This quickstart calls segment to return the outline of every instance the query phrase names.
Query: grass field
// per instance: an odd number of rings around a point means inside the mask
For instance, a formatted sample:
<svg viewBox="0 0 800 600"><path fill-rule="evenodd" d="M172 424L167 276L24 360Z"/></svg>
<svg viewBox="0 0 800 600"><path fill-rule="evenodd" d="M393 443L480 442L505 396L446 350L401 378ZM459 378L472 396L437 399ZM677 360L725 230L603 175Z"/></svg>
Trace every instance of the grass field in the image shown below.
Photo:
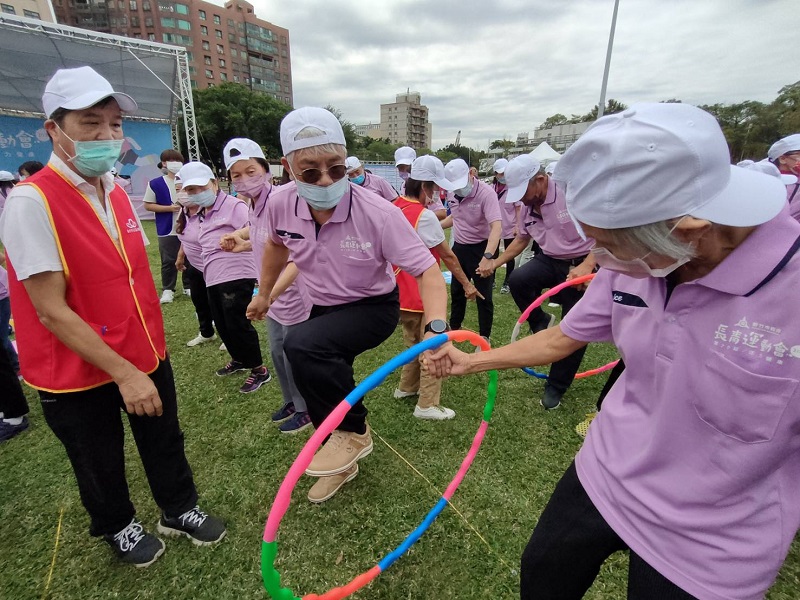
<svg viewBox="0 0 800 600"><path fill-rule="evenodd" d="M266 597L260 578L259 557L262 527L277 487L309 435L281 436L268 417L281 404L277 379L250 396L236 391L245 377L217 378L213 373L228 357L213 344L188 349L184 344L198 333L190 298L176 294L176 301L163 309L178 391L181 420L203 507L228 521L228 537L214 548L196 548L184 539L167 541L167 553L151 568L139 570L117 564L106 544L88 536L88 524L64 450L44 423L35 395L29 392L31 429L0 448L0 598L11 600L46 598L70 600L109 599L190 599L225 600ZM545 413L537 403L544 385L516 370L501 373L497 409L482 449L453 501L464 519L448 508L412 550L357 597L375 599L489 599L518 597L518 563L521 552L557 480L581 446L573 428L593 407L606 375L575 382L560 410ZM330 501L315 507L304 498L313 480L301 479L280 532L279 566L285 583L299 594L323 592L370 568L414 529L440 496L468 449L480 419L485 397L486 375L446 381L442 403L457 410L456 420L439 423L422 422L412 417L413 402L391 398L399 374L395 374L366 399L375 433L374 453L362 462L359 476ZM128 435L128 473L132 496L143 524L154 530L158 515L134 447ZM587 599L625 599L626 557L620 554L608 560ZM800 544L796 541L778 580L768 596L771 600L794 600L800 597ZM356 367L358 381L404 348L399 330L380 348L359 358ZM493 344L506 343L518 314L510 296L497 294ZM600 366L615 356L613 347L592 346L587 353L584 366ZM380 435L433 483L429 485L376 436ZM148 248L154 273L158 273L157 243ZM466 327L477 328L475 308L470 305ZM267 346L264 325L258 324L264 350ZM54 562L54 549L60 519L59 546ZM155 241L152 223L145 224L149 236Z"/></svg>

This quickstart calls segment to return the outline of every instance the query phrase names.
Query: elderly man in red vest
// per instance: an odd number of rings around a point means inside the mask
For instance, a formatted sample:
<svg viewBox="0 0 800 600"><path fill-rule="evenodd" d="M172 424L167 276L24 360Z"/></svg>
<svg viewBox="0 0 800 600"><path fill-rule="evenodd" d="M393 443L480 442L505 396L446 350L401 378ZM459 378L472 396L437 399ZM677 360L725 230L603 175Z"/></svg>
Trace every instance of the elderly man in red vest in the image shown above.
<svg viewBox="0 0 800 600"><path fill-rule="evenodd" d="M107 540L122 562L146 568L164 552L164 544L135 518L125 474L121 409L125 409L153 496L162 511L157 530L164 535L184 535L200 546L220 541L225 534L224 523L200 510L191 469L184 454L183 437L178 421L174 378L167 353L159 302L145 251L141 227L126 192L114 184L110 171L119 155L123 138L122 115L138 108L133 98L114 91L109 82L89 67L58 70L46 86L42 103L47 120L43 124L54 146L48 165L12 191L0 221L0 235L7 252L12 308L15 318L22 373L27 383L39 391L45 420L64 446L76 476L82 502L91 519L90 533Z"/></svg>

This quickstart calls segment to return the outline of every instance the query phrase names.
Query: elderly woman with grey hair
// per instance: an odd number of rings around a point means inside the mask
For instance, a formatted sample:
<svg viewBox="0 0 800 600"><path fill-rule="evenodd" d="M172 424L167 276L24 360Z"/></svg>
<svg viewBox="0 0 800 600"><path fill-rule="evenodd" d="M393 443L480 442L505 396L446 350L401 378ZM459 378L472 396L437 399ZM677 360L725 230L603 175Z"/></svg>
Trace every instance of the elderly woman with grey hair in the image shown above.
<svg viewBox="0 0 800 600"><path fill-rule="evenodd" d="M755 600L763 597L779 571L800 523L800 327L793 298L800 296L800 224L790 217L783 184L775 177L729 165L728 145L714 117L686 104L642 104L598 120L562 157L554 176L565 184L568 211L587 236L595 240L594 254L601 269L581 301L559 325L506 347L470 356L446 347L431 357L428 367L440 376L550 363L593 341L614 341L625 361L626 370L611 389L573 464L567 469L539 520L522 558L521 596L538 600L582 598L610 553L630 550L628 598L657 600L690 598Z"/></svg>

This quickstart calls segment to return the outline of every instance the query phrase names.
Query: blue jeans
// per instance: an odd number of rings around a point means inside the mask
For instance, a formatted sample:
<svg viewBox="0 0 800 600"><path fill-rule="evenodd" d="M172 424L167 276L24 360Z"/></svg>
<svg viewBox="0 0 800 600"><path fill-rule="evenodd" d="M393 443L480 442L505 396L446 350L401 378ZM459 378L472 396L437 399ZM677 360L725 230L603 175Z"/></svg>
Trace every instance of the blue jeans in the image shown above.
<svg viewBox="0 0 800 600"><path fill-rule="evenodd" d="M15 372L19 372L19 361L17 353L12 344L9 338L9 323L11 314L10 297L0 299L0 345L7 353L10 361Z"/></svg>

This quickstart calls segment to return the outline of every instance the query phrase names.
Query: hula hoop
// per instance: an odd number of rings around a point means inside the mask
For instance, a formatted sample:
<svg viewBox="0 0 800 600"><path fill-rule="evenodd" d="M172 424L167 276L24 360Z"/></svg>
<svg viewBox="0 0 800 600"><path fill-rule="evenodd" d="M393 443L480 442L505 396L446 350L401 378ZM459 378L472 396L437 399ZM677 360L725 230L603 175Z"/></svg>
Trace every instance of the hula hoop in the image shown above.
<svg viewBox="0 0 800 600"><path fill-rule="evenodd" d="M576 286L592 280L596 274L592 273L560 284L546 291L525 309L512 330L511 339L512 344L518 339L522 326L526 321L532 311L543 303L546 299L555 295L564 289L571 286ZM580 379L592 376L612 369L619 362L619 359L600 367L575 374L575 379ZM541 379L548 379L548 375L544 373L540 373L529 367L522 367L523 372L531 376Z"/></svg>
<svg viewBox="0 0 800 600"><path fill-rule="evenodd" d="M380 385L392 371L416 359L423 352L437 348L448 341L468 341L484 350L489 350L489 344L476 333L468 331L452 331L428 339L406 350L377 369L354 389L334 410L319 427L302 449L287 473L274 499L264 530L261 554L262 577L267 594L274 600L301 600L288 588L282 587L279 573L275 567L278 548L276 537L281 521L288 509L294 487L311 462L316 451L331 432L338 426L354 404L368 392ZM302 600L342 600L367 585L399 559L426 531L444 509L463 480L473 461L485 436L493 412L497 394L498 372L492 369L489 373L486 402L483 411L483 418L468 452L442 497L429 512L418 527L408 535L400 545L369 570L359 575L344 586L332 589L322 595L310 594L303 596Z"/></svg>

